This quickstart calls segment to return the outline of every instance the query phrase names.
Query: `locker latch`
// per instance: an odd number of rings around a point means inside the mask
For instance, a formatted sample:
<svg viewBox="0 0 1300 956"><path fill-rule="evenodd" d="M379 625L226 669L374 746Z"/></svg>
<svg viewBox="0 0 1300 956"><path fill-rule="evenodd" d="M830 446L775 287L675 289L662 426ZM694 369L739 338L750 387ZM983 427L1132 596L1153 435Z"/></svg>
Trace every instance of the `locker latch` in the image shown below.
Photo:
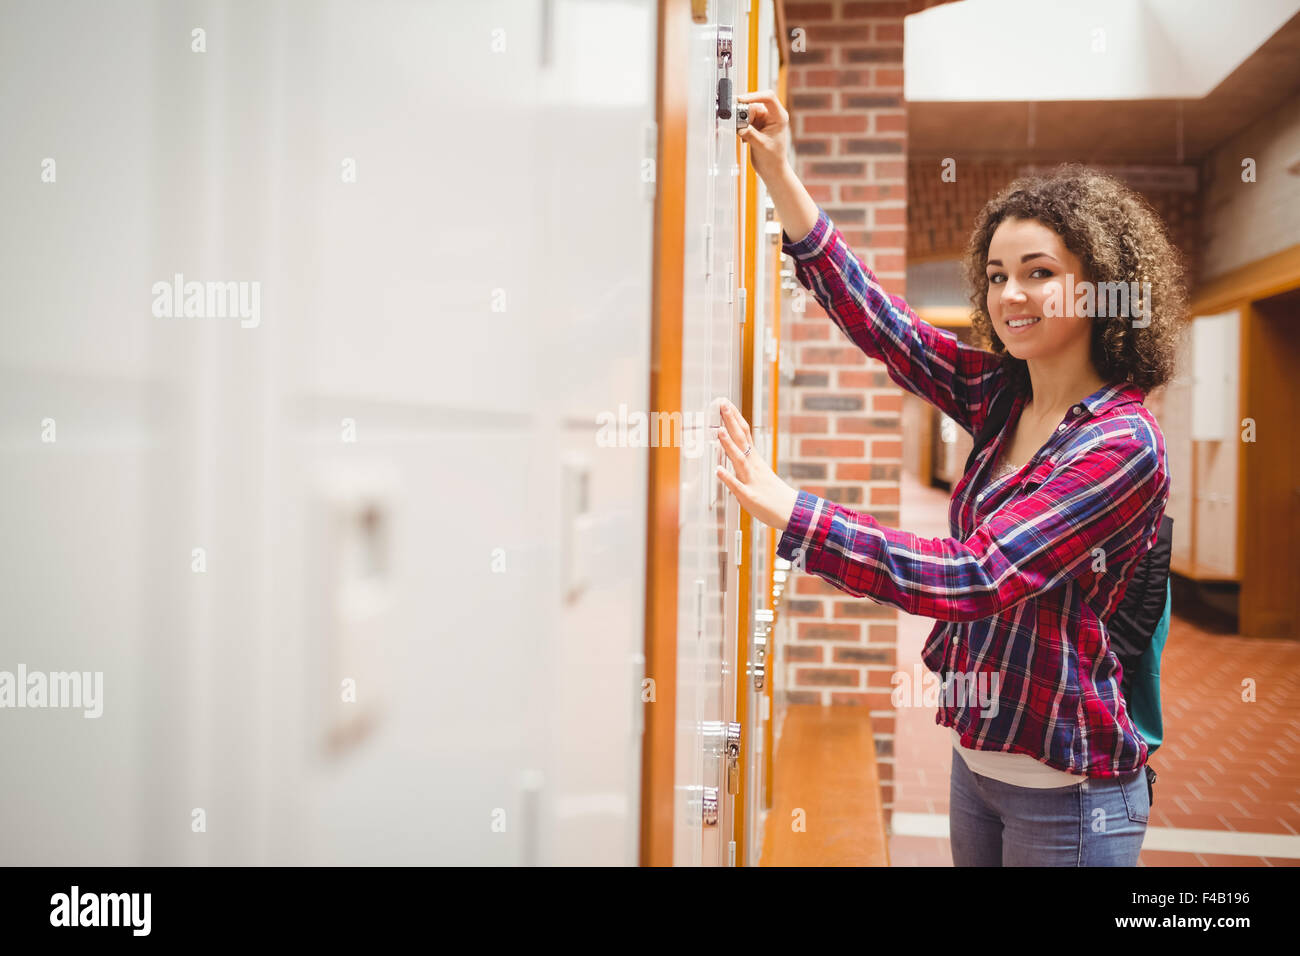
<svg viewBox="0 0 1300 956"><path fill-rule="evenodd" d="M764 688L768 637L773 628L771 623L774 619L774 612L770 609L760 609L755 610L756 623L753 637L754 651L751 671L754 681L754 690L760 691Z"/></svg>
<svg viewBox="0 0 1300 956"><path fill-rule="evenodd" d="M729 120L732 116L732 87L729 72L732 65L732 27L719 24L717 39L717 61L719 75L717 93L717 107L716 114L718 119Z"/></svg>
<svg viewBox="0 0 1300 956"><path fill-rule="evenodd" d="M705 786L702 793L702 808L703 826L708 827L716 827L718 822L718 791L716 787Z"/></svg>
<svg viewBox="0 0 1300 956"><path fill-rule="evenodd" d="M727 722L727 731L726 757L727 763L727 793L732 794L737 793L739 788L739 769L740 741L741 727L738 722Z"/></svg>

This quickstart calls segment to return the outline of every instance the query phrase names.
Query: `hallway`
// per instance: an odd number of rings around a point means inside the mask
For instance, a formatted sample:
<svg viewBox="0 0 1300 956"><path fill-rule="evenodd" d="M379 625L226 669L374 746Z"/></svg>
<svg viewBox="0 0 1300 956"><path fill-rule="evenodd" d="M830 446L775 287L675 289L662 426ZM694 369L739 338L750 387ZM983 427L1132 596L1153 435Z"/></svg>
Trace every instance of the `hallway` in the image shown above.
<svg viewBox="0 0 1300 956"><path fill-rule="evenodd" d="M1146 866L1300 866L1300 714L1300 646L1290 641L1252 640L1209 630L1180 616L1176 598L1175 616L1162 660L1161 688L1166 737L1151 763L1158 773L1151 819L1139 865ZM951 866L947 821L951 745L945 729L935 723L933 707L902 707L897 710L895 794L889 852L892 866ZM901 481L901 527L923 536L947 537L947 492L924 487L905 471ZM898 670L910 672L933 623L929 619L899 614ZM1242 702L1243 680L1253 679L1258 700Z"/></svg>

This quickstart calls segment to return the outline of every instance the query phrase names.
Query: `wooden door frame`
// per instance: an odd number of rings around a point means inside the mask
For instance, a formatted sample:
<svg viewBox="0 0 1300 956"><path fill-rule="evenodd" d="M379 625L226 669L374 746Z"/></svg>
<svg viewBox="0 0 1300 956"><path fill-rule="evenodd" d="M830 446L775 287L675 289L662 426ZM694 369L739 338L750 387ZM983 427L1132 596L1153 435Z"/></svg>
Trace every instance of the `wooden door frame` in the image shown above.
<svg viewBox="0 0 1300 956"><path fill-rule="evenodd" d="M1219 276L1197 289L1190 301L1189 317L1236 310L1239 316L1239 345L1238 406L1240 415L1251 417L1247 410L1271 399L1267 390L1256 389L1252 374L1256 329L1259 316L1255 306L1258 301L1300 288L1300 243ZM1239 582L1238 630L1244 637L1260 630L1257 621L1264 612L1257 606L1260 600L1249 579L1251 569L1272 558L1267 552L1267 544L1261 542L1260 525L1251 520L1247 507L1251 488L1257 488L1264 475L1264 464L1257 462L1253 467L1251 456L1239 453L1237 467L1236 524L1237 532L1236 578Z"/></svg>
<svg viewBox="0 0 1300 956"><path fill-rule="evenodd" d="M678 567L680 495L680 453L676 447L650 447L647 495L647 572L645 596L645 676L654 680L655 701L643 703L642 757L639 860L642 866L674 865L675 749L677 687ZM684 293L687 134L689 110L689 49L693 19L691 0L660 0L657 11L656 115L657 135L651 319L649 408L666 413L681 412Z"/></svg>

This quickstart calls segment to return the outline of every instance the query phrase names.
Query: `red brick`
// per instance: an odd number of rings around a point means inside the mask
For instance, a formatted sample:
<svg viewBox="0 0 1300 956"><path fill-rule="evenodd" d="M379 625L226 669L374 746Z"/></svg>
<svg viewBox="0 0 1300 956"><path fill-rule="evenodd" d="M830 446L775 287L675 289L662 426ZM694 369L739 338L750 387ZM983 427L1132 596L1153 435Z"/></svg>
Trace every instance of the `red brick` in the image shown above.
<svg viewBox="0 0 1300 956"><path fill-rule="evenodd" d="M840 462L835 464L834 476L836 481L872 481L871 465L862 463L850 463Z"/></svg>
<svg viewBox="0 0 1300 956"><path fill-rule="evenodd" d="M871 457L876 459L885 458L901 458L903 453L902 440L890 440L876 439L872 443Z"/></svg>
<svg viewBox="0 0 1300 956"><path fill-rule="evenodd" d="M902 114L883 114L877 113L872 118L874 123L873 132L877 133L898 132L907 132L907 117Z"/></svg>
<svg viewBox="0 0 1300 956"><path fill-rule="evenodd" d="M844 4L841 15L844 19L852 19L870 17L894 17L901 18L907 14L907 3L900 0L860 0L860 2L849 2Z"/></svg>
<svg viewBox="0 0 1300 956"><path fill-rule="evenodd" d="M856 347L826 347L809 345L799 347L798 362L799 366L830 364L842 364L857 365L862 363L864 356Z"/></svg>
<svg viewBox="0 0 1300 956"><path fill-rule="evenodd" d="M820 204L823 204L835 201L834 191L836 187L832 184L826 183L807 182L805 186L811 197Z"/></svg>
<svg viewBox="0 0 1300 956"><path fill-rule="evenodd" d="M842 457L863 458L865 453L865 441L852 439L807 438L800 441L798 455L802 457ZM892 457L901 457L901 441L892 443L899 447ZM877 442L877 446L883 445L890 448L889 442ZM883 452L877 451L876 455L887 457Z"/></svg>
<svg viewBox="0 0 1300 956"><path fill-rule="evenodd" d="M904 74L903 69L879 67L874 70L874 87L879 89L902 88Z"/></svg>
<svg viewBox="0 0 1300 956"><path fill-rule="evenodd" d="M894 671L887 669L885 670L868 670L866 673L866 687L869 689L886 689L891 690L895 686L891 683ZM876 729L873 723L873 730Z"/></svg>
<svg viewBox="0 0 1300 956"><path fill-rule="evenodd" d="M860 670L853 668L833 668L795 667L794 683L804 686L830 686L854 688L860 688L862 684L860 678Z"/></svg>
<svg viewBox="0 0 1300 956"><path fill-rule="evenodd" d="M865 244L874 249L906 249L907 235L906 230L875 229L868 232Z"/></svg>
<svg viewBox="0 0 1300 956"><path fill-rule="evenodd" d="M838 385L843 388L869 388L878 387L877 372L869 370L852 370L845 369L837 371Z"/></svg>
<svg viewBox="0 0 1300 956"><path fill-rule="evenodd" d="M790 338L795 341L829 341L831 337L831 326L824 322L813 323L809 322L795 322L790 329Z"/></svg>
<svg viewBox="0 0 1300 956"><path fill-rule="evenodd" d="M820 23L807 26L806 33L809 47L823 47L851 42L858 43L870 42L872 35L871 24L847 24L843 20L833 23Z"/></svg>
<svg viewBox="0 0 1300 956"><path fill-rule="evenodd" d="M862 627L855 623L837 623L800 620L796 622L797 632L797 639L802 641L821 640L847 641L860 642L862 634Z"/></svg>
<svg viewBox="0 0 1300 956"><path fill-rule="evenodd" d="M783 428L791 433L814 434L828 434L830 430L829 425L829 417L825 415L788 415L783 418L781 423Z"/></svg>
<svg viewBox="0 0 1300 956"><path fill-rule="evenodd" d="M900 505L900 488L895 484L894 486L874 486L869 489L870 493L870 505Z"/></svg>
<svg viewBox="0 0 1300 956"><path fill-rule="evenodd" d="M872 166L872 175L874 180L881 183L891 181L903 182L907 175L907 164L901 160L874 160Z"/></svg>
<svg viewBox="0 0 1300 956"><path fill-rule="evenodd" d="M870 627L870 642L874 644L897 643L897 624L872 623Z"/></svg>
<svg viewBox="0 0 1300 956"><path fill-rule="evenodd" d="M907 214L908 210L904 207L872 207L872 214L876 226L901 225L906 225Z"/></svg>
<svg viewBox="0 0 1300 956"><path fill-rule="evenodd" d="M879 393L872 396L871 401L871 407L874 412L902 412L902 392L893 393Z"/></svg>
<svg viewBox="0 0 1300 956"><path fill-rule="evenodd" d="M810 68L806 72L806 76L801 88L808 89L819 87L839 87L866 86L870 84L869 75L872 71L863 69L850 70L814 69ZM901 79L902 70L879 70L875 72L898 73Z"/></svg>
<svg viewBox="0 0 1300 956"><path fill-rule="evenodd" d="M859 598L855 598L847 600L839 600L834 602L834 617L860 619L868 618L879 619L888 618L891 622L897 619L897 610L887 605L881 605ZM839 592L842 598L843 592Z"/></svg>
<svg viewBox="0 0 1300 956"><path fill-rule="evenodd" d="M831 706L858 706L867 709L871 709L872 695L864 693L836 692L832 692L831 697Z"/></svg>
<svg viewBox="0 0 1300 956"><path fill-rule="evenodd" d="M898 200L906 200L906 188L900 184L883 183L879 184L847 184L841 185L841 202L871 202L885 199Z"/></svg>
<svg viewBox="0 0 1300 956"><path fill-rule="evenodd" d="M868 117L864 115L804 115L802 119L803 131L807 133L838 132L846 132L863 133L868 131Z"/></svg>
<svg viewBox="0 0 1300 956"><path fill-rule="evenodd" d="M896 436L901 434L901 423L895 418L890 420L887 424L872 418L848 415L839 415L836 420L836 432L843 434L863 434Z"/></svg>
<svg viewBox="0 0 1300 956"><path fill-rule="evenodd" d="M906 256L893 254L872 254L867 266L873 271L879 274L888 273L904 274L906 269Z"/></svg>
<svg viewBox="0 0 1300 956"><path fill-rule="evenodd" d="M833 4L828 2L797 2L785 4L784 10L786 24L791 30L802 21L821 20L830 20L834 15Z"/></svg>

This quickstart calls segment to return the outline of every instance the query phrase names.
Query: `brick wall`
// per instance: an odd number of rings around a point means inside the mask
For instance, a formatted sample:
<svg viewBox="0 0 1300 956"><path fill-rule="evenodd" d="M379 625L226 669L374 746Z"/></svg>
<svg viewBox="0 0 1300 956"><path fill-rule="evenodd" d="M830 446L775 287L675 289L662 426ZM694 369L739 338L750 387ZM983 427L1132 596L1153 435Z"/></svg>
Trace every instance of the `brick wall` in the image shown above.
<svg viewBox="0 0 1300 956"><path fill-rule="evenodd" d="M985 203L1016 177L1021 163L982 161L959 161L956 182L943 182L939 159L913 159L908 162L907 227L907 255L917 259L960 255L969 239L976 216ZM1171 237L1187 258L1193 282L1198 274L1202 248L1199 240L1201 197L1198 193L1140 190L1169 228Z"/></svg>
<svg viewBox="0 0 1300 956"><path fill-rule="evenodd" d="M934 2L835 2L787 3L786 26L806 47L791 54L788 95L799 177L842 232L847 242L892 294L906 294L907 140L903 90L903 17ZM787 333L795 344L794 413L783 422L793 441L788 474L796 486L869 515L888 526L899 527L899 484L902 461L902 392L890 381L882 363L867 358L808 297L805 317L794 322ZM853 598L811 575L798 574L784 600L795 638L788 648L787 702L860 705L870 708L886 812L893 806L895 713L890 699L897 662L897 610L862 598Z"/></svg>

